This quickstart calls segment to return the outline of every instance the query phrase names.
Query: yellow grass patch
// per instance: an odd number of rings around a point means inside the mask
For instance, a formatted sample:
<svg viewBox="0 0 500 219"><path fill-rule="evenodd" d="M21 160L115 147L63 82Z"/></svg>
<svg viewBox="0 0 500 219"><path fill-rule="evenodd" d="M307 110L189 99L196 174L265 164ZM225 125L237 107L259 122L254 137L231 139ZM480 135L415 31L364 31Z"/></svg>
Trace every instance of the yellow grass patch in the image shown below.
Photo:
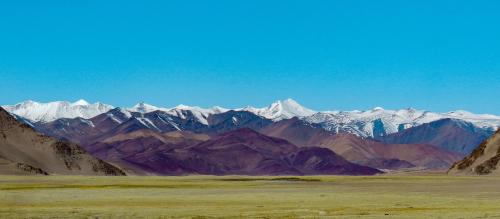
<svg viewBox="0 0 500 219"><path fill-rule="evenodd" d="M439 175L413 176L384 175L365 177L324 176L292 177L193 176L179 177L140 177L136 176L120 177L50 176L0 176L0 218L183 218L376 218L459 218L500 217L500 177L459 177Z"/></svg>

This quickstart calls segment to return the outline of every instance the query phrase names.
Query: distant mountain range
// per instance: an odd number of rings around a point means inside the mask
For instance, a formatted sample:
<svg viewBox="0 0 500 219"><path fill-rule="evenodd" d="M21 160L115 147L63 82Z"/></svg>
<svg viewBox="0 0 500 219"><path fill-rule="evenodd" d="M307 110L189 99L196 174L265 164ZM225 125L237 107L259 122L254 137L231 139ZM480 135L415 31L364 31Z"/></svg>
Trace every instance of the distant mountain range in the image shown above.
<svg viewBox="0 0 500 219"><path fill-rule="evenodd" d="M113 106L105 104L99 103L90 104L84 100L79 100L73 103L65 101L58 101L47 103L41 103L33 101L28 100L18 104L10 106L1 106L6 110L12 113L27 119L33 122L48 122L56 120L62 118L74 118L78 117L85 118L90 118L108 111L114 108Z"/></svg>
<svg viewBox="0 0 500 219"><path fill-rule="evenodd" d="M271 136L286 139L297 145L304 146L313 145L327 148L342 156L352 162L380 169L401 169L418 166L428 169L446 169L455 161L463 157L459 154L452 151L448 151L432 145L423 143L417 144L387 144L374 140L361 138L349 133L336 133L330 132L318 127L315 127L308 123L297 118L295 118L274 123L261 129L261 133Z"/></svg>
<svg viewBox="0 0 500 219"><path fill-rule="evenodd" d="M377 137L377 139L390 144L427 144L439 146L443 149L456 152L463 154L468 154L474 150L476 146L480 144L485 139L489 138L493 132L489 129L479 128L471 123L456 119L443 119L406 129L399 132Z"/></svg>
<svg viewBox="0 0 500 219"><path fill-rule="evenodd" d="M324 174L353 175L371 175L383 172L378 169L349 162L329 149L318 147L298 147L285 140L267 136L248 128L230 127L226 126L227 116L213 115L207 119L214 126L205 126L201 123L193 122L194 115L185 121L185 127L170 124L171 115L161 111L146 113L128 112L115 109L87 120L82 118L60 119L47 123L38 122L31 125L39 130L42 125L46 134L56 136L59 140L38 134L18 116L14 116L0 107L0 174L57 174L70 175L74 174L87 175L124 175L124 171L131 174L146 175L175 175L198 174L223 175L320 175ZM232 122L234 117L244 121L246 116L259 117L263 122L267 120L246 111L226 111ZM197 134L186 131L178 131L181 127L201 130L210 134ZM269 123L252 122L247 120L243 125L257 128ZM119 166L120 170L106 162ZM76 144L69 142L79 142L83 148Z"/></svg>
<svg viewBox="0 0 500 219"><path fill-rule="evenodd" d="M319 112L309 109L290 99L276 101L267 107L259 108L249 106L230 110L236 111L246 111L273 121L278 121L298 117L310 123L317 124L323 128L337 133L346 132L362 137L370 137L374 138L398 132L406 129L446 118L462 120L470 123L480 128L495 131L500 125L500 116L485 114L475 114L461 110L444 113L439 113L415 109L387 110L377 107L371 110L361 111L329 111ZM79 100L73 103L65 101L59 101L47 103L40 103L32 101L27 101L14 105L6 105L1 107L12 113L27 119L32 122L51 122L58 119L79 117L88 119L113 109L111 105L100 103L89 104L86 100ZM158 107L143 103L139 103L129 108L120 108L125 112L149 113L155 111L161 111L173 116L183 118L191 116L198 122L206 125L208 116L226 112L231 109L219 107L205 108L180 105L172 108Z"/></svg>
<svg viewBox="0 0 500 219"><path fill-rule="evenodd" d="M409 109L392 111L379 108L366 111L339 111L317 112L302 106L293 100L287 99L263 108L248 107L233 109L214 107L207 109L182 105L171 108L157 107L142 102L126 109L99 103L90 104L83 100L72 103L63 101L48 103L25 102L11 106L4 106L16 119L37 131L65 142L78 144L92 155L117 166L131 174L179 175L188 174L206 174L221 175L232 174L255 175L299 175L322 174L367 175L402 169L423 169L444 170L474 150L478 144L492 135L500 123L500 117L492 115L478 115L462 111L439 113Z"/></svg>
<svg viewBox="0 0 500 219"><path fill-rule="evenodd" d="M314 175L318 174L355 175L370 175L382 172L376 169L352 163L331 151L318 147L309 147L301 148L294 145L285 140L266 136L250 129L239 129L217 135L211 138L207 136L181 131L170 132L162 134L155 132L140 130L115 136L87 146L88 151L103 159L113 162L136 174L145 174L175 175L196 174L225 175Z"/></svg>

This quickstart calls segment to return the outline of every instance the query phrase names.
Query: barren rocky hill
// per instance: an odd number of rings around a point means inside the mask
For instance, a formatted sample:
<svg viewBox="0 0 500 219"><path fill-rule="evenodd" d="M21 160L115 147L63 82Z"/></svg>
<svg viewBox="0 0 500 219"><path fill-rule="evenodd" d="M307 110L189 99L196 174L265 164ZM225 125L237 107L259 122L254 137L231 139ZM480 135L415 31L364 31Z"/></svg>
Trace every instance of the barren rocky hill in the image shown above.
<svg viewBox="0 0 500 219"><path fill-rule="evenodd" d="M466 174L489 175L500 175L500 129L494 135L487 140L481 143L470 155L466 157L462 160L455 163L450 169L447 173L454 174Z"/></svg>
<svg viewBox="0 0 500 219"><path fill-rule="evenodd" d="M57 140L54 138L40 134L33 130L29 125L19 122L10 114L2 108L0 108L0 174L18 174L22 175L29 174L42 174L46 175L53 174L76 175L124 175L125 173L116 167L92 156L79 146L75 144Z"/></svg>

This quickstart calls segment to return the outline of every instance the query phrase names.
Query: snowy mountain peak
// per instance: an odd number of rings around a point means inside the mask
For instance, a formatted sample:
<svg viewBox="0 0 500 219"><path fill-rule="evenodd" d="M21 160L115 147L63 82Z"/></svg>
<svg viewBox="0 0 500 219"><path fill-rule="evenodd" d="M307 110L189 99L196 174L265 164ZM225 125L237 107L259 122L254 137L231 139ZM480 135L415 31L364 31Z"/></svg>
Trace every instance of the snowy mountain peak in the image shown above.
<svg viewBox="0 0 500 219"><path fill-rule="evenodd" d="M71 104L73 106L85 106L90 105L87 101L83 99L79 99L79 100Z"/></svg>
<svg viewBox="0 0 500 219"><path fill-rule="evenodd" d="M173 108L167 110L166 112L175 116L177 116L184 119L188 116L190 116L185 112L190 112L194 117L195 119L203 124L207 125L208 123L207 119L210 115L222 113L228 111L228 109L216 106L207 109L196 106L189 106L181 104Z"/></svg>
<svg viewBox="0 0 500 219"><path fill-rule="evenodd" d="M15 105L29 105L38 104L38 103L32 100L27 100L25 101L24 101L20 103L19 103Z"/></svg>
<svg viewBox="0 0 500 219"><path fill-rule="evenodd" d="M120 107L117 107L107 112L107 114L112 114L122 116L128 118L132 117L131 111L128 110Z"/></svg>
<svg viewBox="0 0 500 219"><path fill-rule="evenodd" d="M193 107L187 105L181 104L180 104L175 107L173 108L182 109L189 109Z"/></svg>
<svg viewBox="0 0 500 219"><path fill-rule="evenodd" d="M408 128L443 119L457 119L469 122L480 128L491 129L495 129L500 126L500 117L486 114L474 114L466 111L460 110L444 113L439 113L409 108L397 110L387 110L380 107L376 107L371 110L365 111L331 111L318 113L304 118L308 122L319 124L325 129L333 131L339 130L343 132L349 132L364 137L377 137L377 135L391 134Z"/></svg>
<svg viewBox="0 0 500 219"><path fill-rule="evenodd" d="M217 113L221 113L229 111L229 109L218 106L214 106L210 109L214 112Z"/></svg>
<svg viewBox="0 0 500 219"><path fill-rule="evenodd" d="M180 104L175 107L171 108L166 108L158 107L142 102L140 102L133 107L126 109L131 112L147 113L155 111L161 111L180 118L185 119L190 116L194 116L194 119L204 124L208 124L207 119L209 115L214 114L222 113L228 111L227 109L220 107L215 107L207 109L196 106L191 106Z"/></svg>
<svg viewBox="0 0 500 219"><path fill-rule="evenodd" d="M266 118L271 119L275 121L297 117L304 117L312 115L316 112L301 105L293 99L288 98L284 100L279 100L273 103L267 107L261 108L255 108L249 106L238 110L244 111L248 111Z"/></svg>
<svg viewBox="0 0 500 219"><path fill-rule="evenodd" d="M162 108L151 105L144 102L139 102L131 108L126 109L131 112L147 113L159 110L164 111L168 110L163 108Z"/></svg>
<svg viewBox="0 0 500 219"><path fill-rule="evenodd" d="M106 112L114 108L112 106L100 103L90 104L85 101L85 104L83 101L79 101L72 103L65 101L58 101L46 103L41 103L29 100L18 104L12 105L3 106L3 108L12 113L25 118L31 121L36 122L48 122L53 121L60 118L74 118L79 117L87 119Z"/></svg>
<svg viewBox="0 0 500 219"><path fill-rule="evenodd" d="M378 107L368 110L361 111L357 110L349 111L330 111L316 112L301 105L297 101L290 99L279 100L265 107L257 108L251 106L233 110L238 111L247 111L272 120L277 121L294 117L298 117L308 122L318 124L326 130L348 132L364 137L373 137L397 132L412 127L446 118L463 120L471 123L481 128L496 129L500 126L500 116L485 114L475 114L462 110L458 110L445 113L439 113L409 108L394 110L389 110ZM75 102L59 101L44 103L29 100L13 105L3 106L8 112L33 122L48 122L63 118L74 118L79 117L87 119L112 110L112 106L100 103L91 104L82 99ZM221 107L203 108L195 106L179 105L173 108L162 108L141 102L130 108L121 109L117 115L127 118L131 118L131 112L149 113L155 111L160 111L184 119L194 119L204 124L208 124L207 119L212 115L225 112L229 110Z"/></svg>
<svg viewBox="0 0 500 219"><path fill-rule="evenodd" d="M475 114L468 111L462 110L455 110L457 111L452 111L444 114L451 117L464 118L478 120L496 120L500 119L500 116L493 115L489 114Z"/></svg>
<svg viewBox="0 0 500 219"><path fill-rule="evenodd" d="M290 98L288 98L284 100L280 100L276 101L279 102L285 105L294 106L298 106L302 107L298 102Z"/></svg>
<svg viewBox="0 0 500 219"><path fill-rule="evenodd" d="M204 108L197 106L190 106L182 104L180 104L173 108L169 109L169 111L180 110L186 110L202 112L210 114L226 112L228 109L222 107L216 106L215 106L211 108Z"/></svg>

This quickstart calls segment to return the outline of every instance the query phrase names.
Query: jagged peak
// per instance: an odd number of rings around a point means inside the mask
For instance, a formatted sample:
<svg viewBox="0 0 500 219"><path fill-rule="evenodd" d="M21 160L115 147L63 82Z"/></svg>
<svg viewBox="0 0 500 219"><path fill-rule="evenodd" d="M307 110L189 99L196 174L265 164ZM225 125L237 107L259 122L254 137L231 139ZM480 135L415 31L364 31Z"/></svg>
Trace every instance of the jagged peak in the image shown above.
<svg viewBox="0 0 500 219"><path fill-rule="evenodd" d="M303 117L312 115L316 112L301 105L296 101L290 98L283 100L279 100L266 107L262 108L256 108L248 106L243 108L239 109L238 110L251 112L263 117L277 121L279 120L292 118L295 117Z"/></svg>

